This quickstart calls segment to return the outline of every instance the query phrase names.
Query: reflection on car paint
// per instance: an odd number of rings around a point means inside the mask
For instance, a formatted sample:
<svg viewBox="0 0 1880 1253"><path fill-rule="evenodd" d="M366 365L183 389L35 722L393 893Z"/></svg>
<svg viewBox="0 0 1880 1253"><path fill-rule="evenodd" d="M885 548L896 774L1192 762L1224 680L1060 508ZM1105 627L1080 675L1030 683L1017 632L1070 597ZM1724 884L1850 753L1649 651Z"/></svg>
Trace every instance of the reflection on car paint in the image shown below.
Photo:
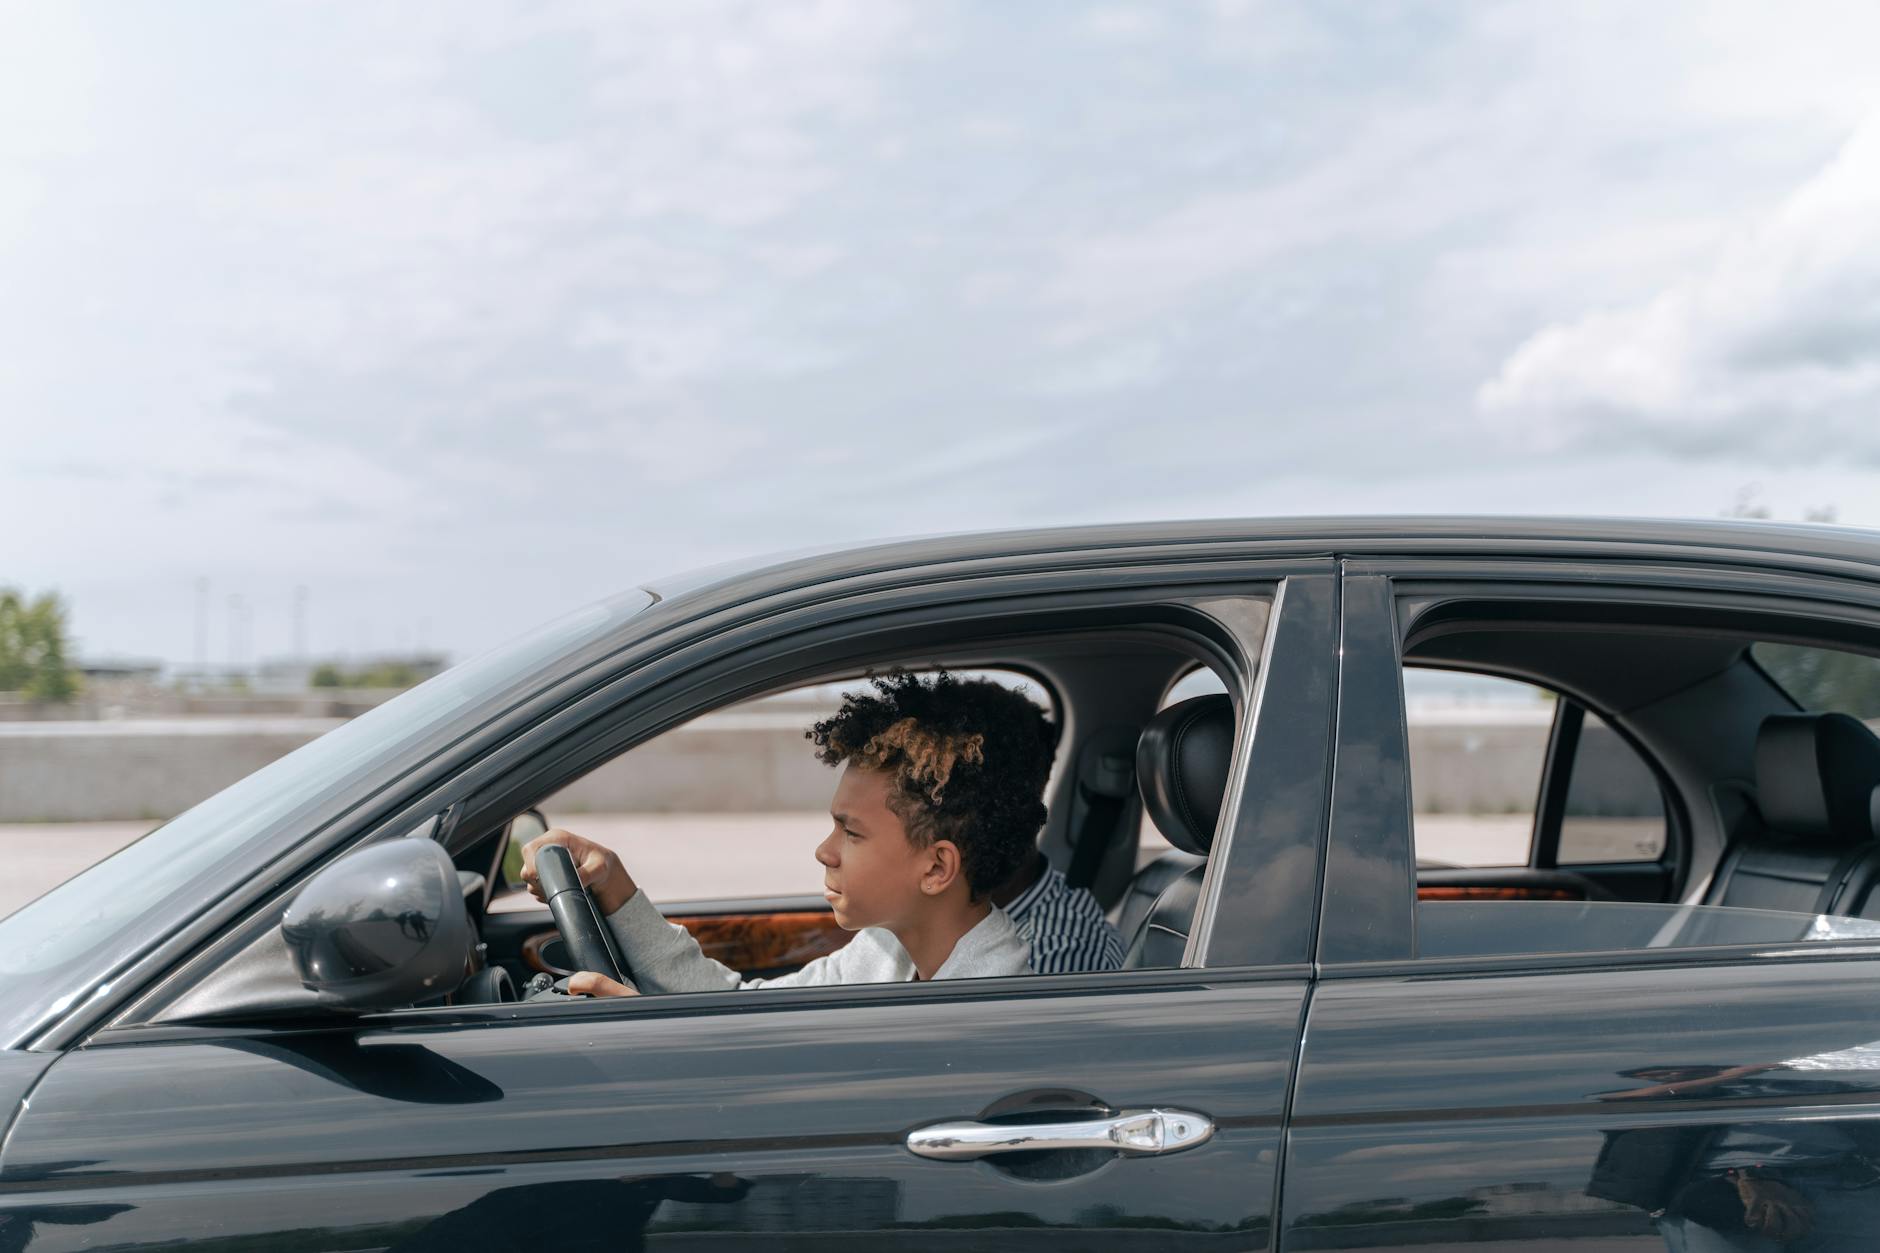
<svg viewBox="0 0 1880 1253"><path fill-rule="evenodd" d="M1288 1177L1287 1249L1383 1249L1425 1244L1574 1241L1572 1248L1764 1253L1871 1249L1880 1220L1880 999L1872 996L1880 961L1853 959L1827 964L1785 961L1596 973L1331 980L1317 994L1302 1060Z"/></svg>

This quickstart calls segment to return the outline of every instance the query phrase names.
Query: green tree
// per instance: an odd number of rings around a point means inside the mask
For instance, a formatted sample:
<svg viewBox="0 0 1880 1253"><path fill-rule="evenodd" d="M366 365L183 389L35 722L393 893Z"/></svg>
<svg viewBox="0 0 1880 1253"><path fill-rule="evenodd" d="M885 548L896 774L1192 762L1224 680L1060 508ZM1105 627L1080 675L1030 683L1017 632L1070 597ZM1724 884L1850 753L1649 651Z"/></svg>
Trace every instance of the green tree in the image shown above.
<svg viewBox="0 0 1880 1253"><path fill-rule="evenodd" d="M414 666L402 662L387 661L374 664L363 669L345 670L331 663L324 663L315 669L309 679L309 686L317 688L408 688L421 681L421 676Z"/></svg>
<svg viewBox="0 0 1880 1253"><path fill-rule="evenodd" d="M58 595L48 592L30 601L13 588L0 589L0 691L20 692L34 701L55 702L69 700L78 690L78 676L69 664L65 609Z"/></svg>
<svg viewBox="0 0 1880 1253"><path fill-rule="evenodd" d="M366 688L408 688L415 685L419 680L416 670L408 664L397 662L380 662L353 676L355 686Z"/></svg>

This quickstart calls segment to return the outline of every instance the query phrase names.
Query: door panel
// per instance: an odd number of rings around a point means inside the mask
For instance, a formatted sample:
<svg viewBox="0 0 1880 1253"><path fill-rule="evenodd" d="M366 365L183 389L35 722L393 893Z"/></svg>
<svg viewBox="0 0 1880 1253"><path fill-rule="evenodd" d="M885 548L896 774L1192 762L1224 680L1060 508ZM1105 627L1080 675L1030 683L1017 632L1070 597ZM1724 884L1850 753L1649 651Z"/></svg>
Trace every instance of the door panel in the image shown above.
<svg viewBox="0 0 1880 1253"><path fill-rule="evenodd" d="M1799 1198L1808 1216L1793 1249L1866 1249L1880 1214L1880 998L1874 997L1880 962L1844 960L1521 975L1331 979L1314 992L1287 1150L1284 1250L1446 1247L1599 1250L1777 1250L1785 1246L1751 1230L1731 1167L1761 1161L1766 1196Z"/></svg>
<svg viewBox="0 0 1880 1253"><path fill-rule="evenodd" d="M1199 971L1186 984L1157 986L1115 975L1041 993L1038 979L980 996L836 996L793 990L739 994L735 1011L707 995L628 1006L545 1010L534 1022L493 1013L474 1025L401 1025L95 1046L61 1059L40 1086L0 1162L0 1217L62 1213L70 1225L39 1224L34 1251L162 1241L200 1250L276 1238L279 1248L505 1248L524 1237L536 1247L763 1248L876 1249L889 1229L896 1248L1267 1248L1282 1104L1303 1000L1302 980L1208 984ZM1180 1155L1084 1160L1063 1153L956 1163L917 1158L903 1146L909 1129L1033 1108L1061 1112L1093 1099L1119 1109L1174 1105L1213 1117L1215 1138Z"/></svg>

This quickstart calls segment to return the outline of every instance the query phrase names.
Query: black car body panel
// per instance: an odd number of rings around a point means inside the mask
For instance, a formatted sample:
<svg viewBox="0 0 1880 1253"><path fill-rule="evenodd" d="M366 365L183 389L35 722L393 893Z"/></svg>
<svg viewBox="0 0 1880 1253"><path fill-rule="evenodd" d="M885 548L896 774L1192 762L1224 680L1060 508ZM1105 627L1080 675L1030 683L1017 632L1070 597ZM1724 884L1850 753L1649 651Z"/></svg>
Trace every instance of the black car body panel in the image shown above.
<svg viewBox="0 0 1880 1253"><path fill-rule="evenodd" d="M1870 958L1807 964L1774 957L1719 965L1566 973L1377 976L1322 980L1315 992L1290 1131L1284 1249L1386 1249L1417 1245L1621 1249L1665 1249L1653 1213L1684 1205L1714 1220L1720 1248L1761 1249L1709 1167L1730 1152L1726 1133L1750 1146L1781 1139L1800 1120L1818 1149L1838 1210L1820 1214L1814 1234L1862 1215L1862 1239L1880 1229L1880 1187L1872 1187L1880 1154L1880 954Z"/></svg>

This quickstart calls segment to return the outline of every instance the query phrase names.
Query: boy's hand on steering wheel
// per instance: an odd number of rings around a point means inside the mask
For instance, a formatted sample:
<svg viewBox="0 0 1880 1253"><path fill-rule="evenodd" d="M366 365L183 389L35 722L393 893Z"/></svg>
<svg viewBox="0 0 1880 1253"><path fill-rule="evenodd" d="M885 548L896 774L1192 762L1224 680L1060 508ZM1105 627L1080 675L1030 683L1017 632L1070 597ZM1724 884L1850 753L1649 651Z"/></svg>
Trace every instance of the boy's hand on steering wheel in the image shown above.
<svg viewBox="0 0 1880 1253"><path fill-rule="evenodd" d="M636 990L596 972L582 971L569 977L566 984L568 992L573 995L586 995L596 997L624 997L640 995Z"/></svg>
<svg viewBox="0 0 1880 1253"><path fill-rule="evenodd" d="M616 911L638 890L615 851L565 829L555 828L527 843L523 849L522 882L539 901L543 898L536 866L536 856L539 849L553 844L565 847L573 860L582 883L586 887L603 917Z"/></svg>

